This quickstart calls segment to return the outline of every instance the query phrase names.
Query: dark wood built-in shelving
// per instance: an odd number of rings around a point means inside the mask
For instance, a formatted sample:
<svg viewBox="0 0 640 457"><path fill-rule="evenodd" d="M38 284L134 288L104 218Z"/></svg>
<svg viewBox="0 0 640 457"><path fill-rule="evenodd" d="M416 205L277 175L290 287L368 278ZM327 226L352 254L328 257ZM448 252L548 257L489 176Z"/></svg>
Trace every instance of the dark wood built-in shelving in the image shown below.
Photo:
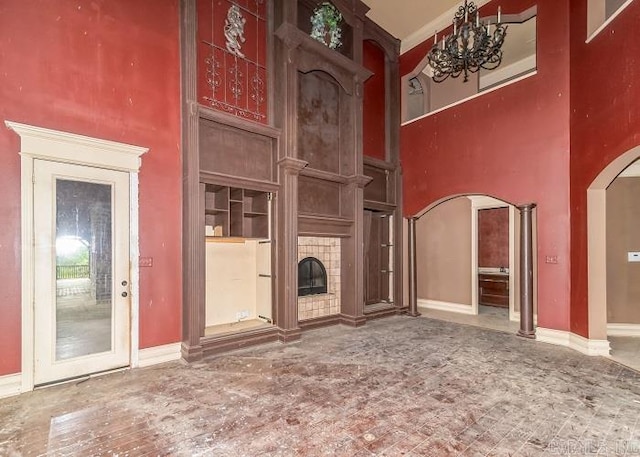
<svg viewBox="0 0 640 457"><path fill-rule="evenodd" d="M219 236L226 237L257 238L269 238L268 226L269 218L269 192L209 184L204 184L205 220L205 225L220 227L222 232Z"/></svg>

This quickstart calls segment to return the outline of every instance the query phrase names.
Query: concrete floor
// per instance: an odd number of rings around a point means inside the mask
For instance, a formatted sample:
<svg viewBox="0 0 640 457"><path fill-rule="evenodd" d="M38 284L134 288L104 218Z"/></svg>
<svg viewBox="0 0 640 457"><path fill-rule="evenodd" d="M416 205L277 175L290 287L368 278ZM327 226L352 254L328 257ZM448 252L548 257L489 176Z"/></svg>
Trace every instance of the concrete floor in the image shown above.
<svg viewBox="0 0 640 457"><path fill-rule="evenodd" d="M478 315L464 314L460 313L429 309L420 307L419 311L424 317L475 326L495 330L512 333L516 333L519 328L519 322L509 320L509 312L508 308L503 308L479 305Z"/></svg>
<svg viewBox="0 0 640 457"><path fill-rule="evenodd" d="M285 345L276 343L223 355L190 365L178 362L97 377L84 382L51 387L0 401L0 456L24 455L215 456L435 456L640 455L640 374L606 358L591 358L569 350L495 331L425 318L394 317L373 321L359 329L338 326L305 332L301 342Z"/></svg>
<svg viewBox="0 0 640 457"><path fill-rule="evenodd" d="M508 309L480 305L478 315L471 315L454 312L450 312L423 308L418 308L423 317L424 317L496 330L516 334L519 328L519 322L510 321L508 317ZM608 336L611 348L610 358L633 369L640 371L640 337L630 337Z"/></svg>

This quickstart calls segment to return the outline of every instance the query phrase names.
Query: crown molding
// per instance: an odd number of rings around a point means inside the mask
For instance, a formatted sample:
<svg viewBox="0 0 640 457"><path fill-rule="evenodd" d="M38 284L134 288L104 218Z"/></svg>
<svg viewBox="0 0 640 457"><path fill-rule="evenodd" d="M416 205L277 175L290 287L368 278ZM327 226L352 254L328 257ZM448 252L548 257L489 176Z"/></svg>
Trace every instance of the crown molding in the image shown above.
<svg viewBox="0 0 640 457"><path fill-rule="evenodd" d="M148 151L148 148L95 138L23 124L6 120L5 125L19 135L21 139L21 155L39 159L50 160L120 170L137 172L141 165L141 156Z"/></svg>

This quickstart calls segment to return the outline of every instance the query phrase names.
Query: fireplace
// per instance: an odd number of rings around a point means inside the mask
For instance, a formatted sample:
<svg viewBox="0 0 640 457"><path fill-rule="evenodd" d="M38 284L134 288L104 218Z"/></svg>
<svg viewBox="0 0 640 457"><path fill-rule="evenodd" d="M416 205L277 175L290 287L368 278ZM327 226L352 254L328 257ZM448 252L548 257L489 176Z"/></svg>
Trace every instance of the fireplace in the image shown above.
<svg viewBox="0 0 640 457"><path fill-rule="evenodd" d="M314 257L306 257L298 263L298 297L303 296L323 294L327 294L327 277L326 270L321 261Z"/></svg>
<svg viewBox="0 0 640 457"><path fill-rule="evenodd" d="M340 308L341 279L340 274L341 242L339 238L321 237L302 237L298 238L298 320L304 320L339 314Z"/></svg>

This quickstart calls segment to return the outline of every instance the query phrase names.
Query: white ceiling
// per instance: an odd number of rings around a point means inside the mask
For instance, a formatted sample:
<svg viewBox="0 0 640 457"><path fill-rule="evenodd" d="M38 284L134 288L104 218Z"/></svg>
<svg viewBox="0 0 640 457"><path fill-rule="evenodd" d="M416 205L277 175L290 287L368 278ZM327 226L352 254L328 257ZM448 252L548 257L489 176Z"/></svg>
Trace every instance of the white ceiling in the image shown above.
<svg viewBox="0 0 640 457"><path fill-rule="evenodd" d="M398 39L403 40L410 36L424 26L461 3L460 0L363 0L364 3L371 8L367 16Z"/></svg>
<svg viewBox="0 0 640 457"><path fill-rule="evenodd" d="M365 4L371 8L367 16L402 42L401 52L405 52L433 35L435 31L444 29L449 26L458 7L463 4L463 0L362 0ZM479 8L491 0L474 0L475 3Z"/></svg>

